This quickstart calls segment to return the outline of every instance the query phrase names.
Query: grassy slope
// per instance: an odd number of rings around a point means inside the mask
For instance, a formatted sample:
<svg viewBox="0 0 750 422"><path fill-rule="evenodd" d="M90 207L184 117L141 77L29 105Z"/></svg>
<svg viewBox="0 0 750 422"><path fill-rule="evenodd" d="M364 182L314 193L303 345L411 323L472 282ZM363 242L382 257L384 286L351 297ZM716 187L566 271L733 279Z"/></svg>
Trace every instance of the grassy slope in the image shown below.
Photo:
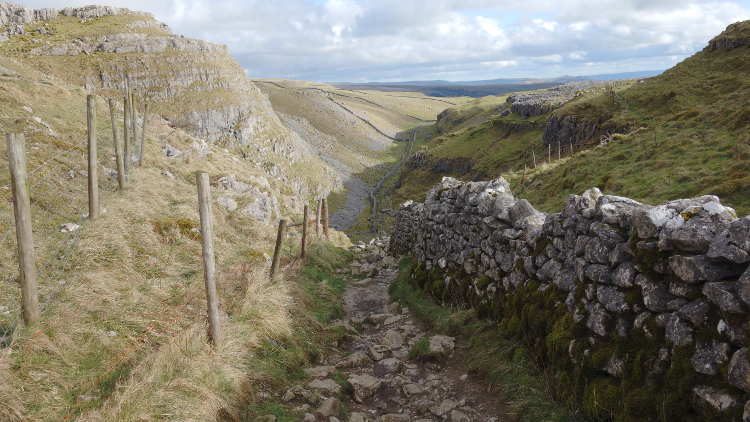
<svg viewBox="0 0 750 422"><path fill-rule="evenodd" d="M750 81L746 78L750 67L750 52L746 46L733 50L701 51L661 75L634 86L618 94L628 109L615 109L605 94L586 102L574 102L558 112L602 120L610 127L629 127L632 134L614 137L615 142L580 154L521 186L516 193L527 198L546 211L558 210L567 194L580 192L596 185L605 193L623 195L648 203L659 203L676 198L712 194L720 195L723 203L735 207L740 215L750 214L750 165L750 138L745 130L750 120ZM731 36L734 30L750 27L750 22L744 22L720 37ZM541 185L532 187L539 180Z"/></svg>
<svg viewBox="0 0 750 422"><path fill-rule="evenodd" d="M211 145L206 159L188 150L195 139L181 130L174 132L161 118L153 121L148 134L146 167L132 169L132 181L125 192L102 192L101 206L108 211L95 221L84 221L80 231L80 242L59 277L65 282L42 310L40 325L33 329L21 326L12 332L12 348L0 349L0 420L59 420L71 414L76 420L212 420L221 408L230 414L240 414L239 395L263 386L252 381L270 378L252 359L264 346L264 338L286 338L300 331L292 317L317 310L296 273L300 265L289 258L299 252L295 241L285 245L283 282L268 284L266 267L258 264L259 255L272 252L276 227L263 225L239 211L231 213L217 203L213 205L220 308L228 314L222 320L224 348L212 351L206 340L200 243L188 229L198 224L194 171L209 171L213 180L232 173L244 182L248 176L267 176L263 170ZM60 157L52 158L86 139L85 91L10 60L2 64L14 71L15 75L0 75L0 131L26 133L29 169L53 159L34 175L34 181L46 176L49 183L31 187L32 198L38 198L40 187L52 190L48 197L64 199L41 205L53 212L47 223L55 234L59 224L86 212L85 190L68 190L70 168L76 185L86 185L76 170L85 168L85 144ZM100 97L97 101L100 164L114 168L108 109ZM40 285L49 285L46 264L57 262L59 250L45 246L57 238L45 238L36 230ZM162 141L171 133L170 144L185 152L180 158L166 158L161 151ZM12 235L4 237L0 248L4 259L12 259L14 243ZM12 233L12 214L7 207L2 217L3 233ZM0 325L6 327L17 312L17 298L11 305L11 315L0 314ZM292 191L287 185L271 178L269 191ZM0 159L0 185L7 185L7 162ZM59 135L53 137L32 116L39 117ZM6 305L13 288L0 291L0 302ZM291 205L289 198L279 194L280 208ZM299 221L299 214L284 212L291 220ZM241 210L249 198L237 197ZM214 198L224 195L214 184ZM161 175L166 168L177 180ZM0 190L7 204L9 189ZM310 341L325 340L316 334ZM33 114L20 107L31 106ZM42 292L43 303L49 297ZM315 357L306 351L306 359Z"/></svg>
<svg viewBox="0 0 750 422"><path fill-rule="evenodd" d="M523 165L530 163L530 151L534 150L538 161L542 163L542 129L508 135L494 130L490 121L424 142L424 149L436 159L465 159L475 163L474 171L490 177L503 175L510 180L516 194L529 200L540 209L549 212L557 211L569 193L579 193L595 185L608 194L623 195L648 203L660 203L670 199L708 194L718 194L725 204L735 207L740 214L750 213L750 170L746 161L750 154L750 137L743 132L750 119L750 82L746 77L750 64L748 47L733 50L701 51L663 74L632 86L617 88L617 95L624 107L616 106L607 92L595 91L576 97L554 113L559 116L571 116L597 124L600 130L590 141L597 140L601 131L616 131L630 134L613 136L614 141L605 146L578 153L572 158L540 167L536 174L526 174L521 184ZM394 200L423 200L423 193L443 176L419 169L404 176L404 186L395 193ZM744 22L720 36L731 36L747 31L748 22ZM529 119L543 122L548 116L544 115ZM501 120L511 121L519 117L511 115ZM466 180L470 175L452 174Z"/></svg>

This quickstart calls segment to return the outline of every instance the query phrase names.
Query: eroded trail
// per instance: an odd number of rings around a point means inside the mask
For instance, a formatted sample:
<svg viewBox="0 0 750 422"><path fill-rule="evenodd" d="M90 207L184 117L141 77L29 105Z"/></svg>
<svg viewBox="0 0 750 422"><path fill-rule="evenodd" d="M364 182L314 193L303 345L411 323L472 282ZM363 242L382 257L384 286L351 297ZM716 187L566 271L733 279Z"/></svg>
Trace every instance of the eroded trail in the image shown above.
<svg viewBox="0 0 750 422"><path fill-rule="evenodd" d="M352 412L348 420L355 422L369 420L381 422L439 421L493 421L504 420L497 402L487 394L479 380L472 375L464 374L459 365L464 348L460 339L439 335L429 335L425 326L412 316L408 309L395 302L389 305L388 284L397 277L396 260L382 252L386 244L378 242L368 246L361 264L355 262L350 269L353 274L378 274L356 282L347 289L344 296L346 315L343 325L350 334L338 353L325 358L322 365L305 371L308 377L305 384L290 389L283 398L300 405L295 408L308 421L338 421L344 405ZM429 342L430 355L451 356L445 360L427 359L407 359L410 349L423 338L422 344ZM317 394L321 400L313 405L309 398Z"/></svg>

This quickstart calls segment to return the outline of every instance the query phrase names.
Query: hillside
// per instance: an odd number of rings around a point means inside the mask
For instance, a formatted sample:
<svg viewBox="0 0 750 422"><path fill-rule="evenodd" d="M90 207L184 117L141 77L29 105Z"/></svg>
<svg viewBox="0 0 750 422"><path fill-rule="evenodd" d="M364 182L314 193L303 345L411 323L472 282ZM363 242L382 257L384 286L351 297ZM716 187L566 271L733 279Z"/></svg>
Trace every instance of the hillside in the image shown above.
<svg viewBox="0 0 750 422"><path fill-rule="evenodd" d="M95 6L38 11L5 2L5 15L13 17L7 24L5 40L0 43L0 57L10 70L15 62L41 73L44 79L65 81L106 98L120 98L127 80L138 97L152 104L173 127L182 129L194 136L231 151L235 155L268 169L270 175L289 183L295 195L305 198L321 197L342 187L336 172L310 154L308 145L293 132L283 126L267 101L224 46L173 34L169 26L155 20L151 14L122 8Z"/></svg>
<svg viewBox="0 0 750 422"><path fill-rule="evenodd" d="M519 102L497 103L497 113L506 108L512 111L504 116L496 116L470 127L440 129L458 110L449 110L430 131L429 138L407 164L397 183L394 200L423 199L424 192L446 174L465 180L480 180L505 175L517 195L528 199L539 209L547 211L558 209L569 193L578 194L595 185L606 194L623 195L648 203L660 203L671 198L715 194L743 215L750 212L747 161L750 144L743 130L749 121L750 86L745 76L750 62L746 48L750 21L730 25L727 30L710 41L706 48L660 75L651 78L618 82L596 88L581 89L567 101L550 103L541 100L529 110L513 105Z"/></svg>
<svg viewBox="0 0 750 422"><path fill-rule="evenodd" d="M369 90L348 90L336 88L327 84L288 80L253 80L267 97L277 115L287 128L294 131L309 144L313 153L340 173L346 187L345 193L333 195L331 199L333 227L355 233L370 230L368 219L371 213L368 197L371 189L402 157L406 151L413 128L428 124L445 108L470 101L470 98L430 98L417 93L386 93Z"/></svg>
<svg viewBox="0 0 750 422"><path fill-rule="evenodd" d="M25 134L41 315L39 325L27 326L22 319L14 218L7 160L0 160L0 214L2 273L0 288L0 420L170 420L199 421L238 417L265 391L270 391L289 376L270 365L280 360L264 359L270 340L281 342L295 355L283 357L291 365L302 365L338 338L324 327L339 311L336 290L320 278L353 259L350 253L331 246L349 246L349 239L332 229L329 240L315 239L307 266L299 262L299 237L294 229L283 244L280 280L269 282L267 256L273 254L278 219L300 220L302 207L341 183L334 170L312 155L296 134L282 126L265 99L221 46L166 35L168 29L145 13L98 7L36 10L0 2L0 32L12 35L0 42L0 132ZM212 348L206 334L206 307L195 173L201 170L210 174L213 205L217 291L224 341L221 349ZM144 151L133 141L128 186L118 191L109 102L113 98L115 124L122 125L124 69L130 73L138 100L152 104ZM86 98L94 92L101 216L88 219L86 139L87 135ZM94 49L110 49L109 41L91 41L123 32L136 35L119 52ZM129 49L166 39L180 41L159 52L143 53ZM132 63L151 69L148 74L129 67ZM45 55L54 51L64 45L67 55ZM203 52L187 48L190 44L202 46ZM143 151L146 164L135 165ZM225 88L239 93L227 98ZM176 66L156 68L173 60ZM137 124L139 135L144 124L142 117Z"/></svg>

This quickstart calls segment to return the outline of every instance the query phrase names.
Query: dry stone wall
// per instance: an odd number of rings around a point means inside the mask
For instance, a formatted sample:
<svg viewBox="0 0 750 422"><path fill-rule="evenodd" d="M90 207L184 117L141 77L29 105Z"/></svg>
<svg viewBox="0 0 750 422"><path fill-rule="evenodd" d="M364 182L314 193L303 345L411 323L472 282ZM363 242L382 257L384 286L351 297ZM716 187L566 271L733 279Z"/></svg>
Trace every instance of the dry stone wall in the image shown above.
<svg viewBox="0 0 750 422"><path fill-rule="evenodd" d="M507 336L521 338L557 378L555 394L564 402L573 403L588 417L597 418L607 409L615 420L653 420L665 407L672 415L665 420L750 420L750 365L748 361L750 286L750 217L739 218L715 196L675 200L659 206L646 205L627 198L603 194L596 188L567 198L560 213L548 214L535 210L528 201L514 197L505 179L465 183L446 177L427 193L424 203L407 202L399 207L390 244L392 254L414 254L413 283L442 302L474 307L481 316L496 319Z"/></svg>

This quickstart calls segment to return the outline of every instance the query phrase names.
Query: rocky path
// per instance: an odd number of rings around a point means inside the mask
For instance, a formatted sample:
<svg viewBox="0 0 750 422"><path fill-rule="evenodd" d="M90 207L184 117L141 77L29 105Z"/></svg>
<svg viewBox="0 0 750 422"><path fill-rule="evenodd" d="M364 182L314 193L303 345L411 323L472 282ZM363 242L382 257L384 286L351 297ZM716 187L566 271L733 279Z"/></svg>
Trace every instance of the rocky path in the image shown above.
<svg viewBox="0 0 750 422"><path fill-rule="evenodd" d="M350 334L338 353L325 358L320 366L306 369L307 378L305 382L287 390L282 399L291 409L306 421L350 422L375 421L379 422L480 421L501 421L499 405L486 394L485 390L474 376L463 373L455 363L460 360L463 347L460 339L439 335L429 335L424 326L397 302L389 305L388 284L397 277L396 259L384 255L382 241L359 248L367 250L361 263L355 263L349 270L354 274L378 274L356 282L345 291L346 318L341 323ZM429 342L430 355L451 356L446 360L408 360L407 356L411 347L421 339ZM343 406L352 412L346 420Z"/></svg>

